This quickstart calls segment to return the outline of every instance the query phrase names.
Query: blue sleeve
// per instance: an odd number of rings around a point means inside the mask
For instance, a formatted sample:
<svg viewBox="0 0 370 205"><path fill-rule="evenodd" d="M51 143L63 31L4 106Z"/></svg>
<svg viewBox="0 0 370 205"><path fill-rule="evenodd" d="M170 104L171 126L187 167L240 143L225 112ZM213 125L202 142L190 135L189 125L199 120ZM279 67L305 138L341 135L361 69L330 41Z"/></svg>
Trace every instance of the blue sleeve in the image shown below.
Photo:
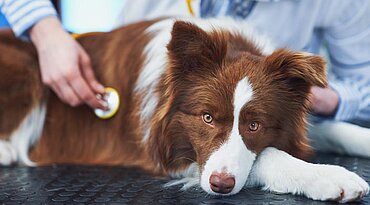
<svg viewBox="0 0 370 205"><path fill-rule="evenodd" d="M340 102L333 120L344 121L351 121L355 120L366 121L370 121L370 1L366 0L358 0L356 1L327 1L328 5L325 11L327 18L327 22L324 31L324 38L326 41L329 52L331 65L330 69L333 74L329 81L329 85L339 94Z"/></svg>
<svg viewBox="0 0 370 205"><path fill-rule="evenodd" d="M2 13L3 13L17 37L24 39L28 39L28 30L35 24L42 19L49 16L56 16L57 14L52 4L49 0L0 0L0 8Z"/></svg>

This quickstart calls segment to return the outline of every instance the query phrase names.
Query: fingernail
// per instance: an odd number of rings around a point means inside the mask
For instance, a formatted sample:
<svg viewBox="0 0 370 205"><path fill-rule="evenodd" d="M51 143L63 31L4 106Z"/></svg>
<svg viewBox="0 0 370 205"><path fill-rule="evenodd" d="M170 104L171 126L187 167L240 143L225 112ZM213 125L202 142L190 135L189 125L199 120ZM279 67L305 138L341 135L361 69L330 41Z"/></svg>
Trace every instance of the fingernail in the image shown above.
<svg viewBox="0 0 370 205"><path fill-rule="evenodd" d="M102 98L104 97L100 94L96 94L96 98L100 100L104 99Z"/></svg>
<svg viewBox="0 0 370 205"><path fill-rule="evenodd" d="M103 100L102 105L103 105L105 110L106 110L110 109L108 107L108 103L104 101Z"/></svg>

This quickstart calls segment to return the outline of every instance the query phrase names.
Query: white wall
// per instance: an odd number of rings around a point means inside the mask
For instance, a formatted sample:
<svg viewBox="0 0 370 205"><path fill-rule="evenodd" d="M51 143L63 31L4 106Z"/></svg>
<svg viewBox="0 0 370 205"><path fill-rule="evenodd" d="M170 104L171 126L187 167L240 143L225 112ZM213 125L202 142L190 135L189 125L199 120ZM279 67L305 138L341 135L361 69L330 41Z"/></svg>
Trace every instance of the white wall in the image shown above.
<svg viewBox="0 0 370 205"><path fill-rule="evenodd" d="M82 33L94 31L107 31L111 30L116 23L118 16L122 10L124 4L126 0L62 0L60 5L62 13L61 15L61 19L66 29L74 33Z"/></svg>

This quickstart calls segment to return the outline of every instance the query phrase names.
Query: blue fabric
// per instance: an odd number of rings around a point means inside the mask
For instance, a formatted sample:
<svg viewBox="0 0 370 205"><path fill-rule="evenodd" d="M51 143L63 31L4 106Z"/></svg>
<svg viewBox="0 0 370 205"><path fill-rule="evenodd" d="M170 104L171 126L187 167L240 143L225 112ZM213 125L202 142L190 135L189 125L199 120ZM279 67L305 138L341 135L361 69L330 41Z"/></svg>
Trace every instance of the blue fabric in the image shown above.
<svg viewBox="0 0 370 205"><path fill-rule="evenodd" d="M256 1L246 0L229 0L229 3L227 11L227 15L233 16L236 18L240 19L244 19L250 14L256 3Z"/></svg>
<svg viewBox="0 0 370 205"><path fill-rule="evenodd" d="M56 16L57 14L50 0L0 0L0 9L2 13L3 13L9 24L16 36L22 38L20 39L29 40L28 31L32 26L42 19L51 16Z"/></svg>
<svg viewBox="0 0 370 205"><path fill-rule="evenodd" d="M213 17L217 15L219 13L222 6L225 2L224 0L203 0L201 1L200 12L200 16L203 18Z"/></svg>
<svg viewBox="0 0 370 205"><path fill-rule="evenodd" d="M10 27L9 26L9 24L3 14L0 12L0 28Z"/></svg>
<svg viewBox="0 0 370 205"><path fill-rule="evenodd" d="M341 121L363 121L370 122L370 0L358 0L354 1L342 0L294 0L266 1L259 0L251 9L246 18L241 17L239 12L227 11L232 1L224 1L220 8L208 4L208 13L204 13L203 16L214 17L230 16L247 22L251 24L262 33L266 34L270 37L277 47L285 47L294 50L304 51L319 54L323 44L325 44L328 52L329 66L329 84L339 95L340 101L337 111L330 119Z"/></svg>

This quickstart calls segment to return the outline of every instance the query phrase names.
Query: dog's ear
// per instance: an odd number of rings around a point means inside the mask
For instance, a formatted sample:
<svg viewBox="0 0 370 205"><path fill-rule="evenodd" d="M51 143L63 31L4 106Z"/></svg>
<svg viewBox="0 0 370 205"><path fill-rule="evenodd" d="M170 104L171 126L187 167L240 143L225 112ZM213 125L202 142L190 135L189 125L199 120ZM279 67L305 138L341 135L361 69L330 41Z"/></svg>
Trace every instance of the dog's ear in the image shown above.
<svg viewBox="0 0 370 205"><path fill-rule="evenodd" d="M175 173L185 169L192 163L196 160L196 155L188 135L186 131L182 126L178 119L171 119L170 115L168 114L161 120L154 123L151 133L150 143L149 143L153 158L160 167L164 171L168 174Z"/></svg>
<svg viewBox="0 0 370 205"><path fill-rule="evenodd" d="M176 21L173 26L171 40L167 46L170 61L175 73L180 74L184 74L195 71L203 71L208 72L220 66L226 54L227 49L227 45L222 35L217 32L208 33L191 23L180 21Z"/></svg>
<svg viewBox="0 0 370 205"><path fill-rule="evenodd" d="M278 76L287 79L294 84L295 83L302 84L303 81L307 86L312 86L327 87L326 66L325 62L321 57L301 52L294 52L282 49L279 49L271 54L271 55L266 57L266 69L268 73L274 76Z"/></svg>
<svg viewBox="0 0 370 205"><path fill-rule="evenodd" d="M311 86L327 87L327 84L325 62L321 57L300 52L294 52L283 49L279 49L265 58L265 66L264 64L265 73L272 81L274 88L278 94L276 98L283 107L279 109L281 116L284 116L284 121L280 122L280 136L290 136L287 138L280 138L285 142L277 146L277 148L288 151L291 154L300 158L305 158L310 155L311 150L307 142L306 127L306 117L309 107L309 96Z"/></svg>

